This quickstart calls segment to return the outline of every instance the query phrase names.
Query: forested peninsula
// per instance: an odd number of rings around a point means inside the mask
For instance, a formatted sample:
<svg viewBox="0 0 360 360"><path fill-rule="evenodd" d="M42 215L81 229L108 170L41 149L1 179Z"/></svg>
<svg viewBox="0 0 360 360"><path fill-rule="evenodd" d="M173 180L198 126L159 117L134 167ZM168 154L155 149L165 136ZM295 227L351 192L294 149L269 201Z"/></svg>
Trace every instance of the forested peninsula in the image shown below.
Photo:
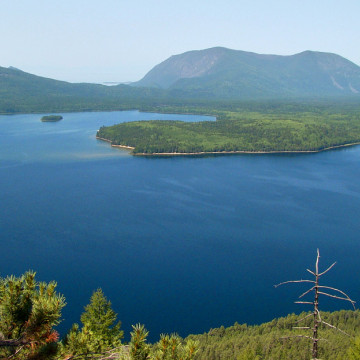
<svg viewBox="0 0 360 360"><path fill-rule="evenodd" d="M189 122L169 120L160 120L128 122L108 127L101 127L97 133L97 138L108 141L113 145L130 149L133 155L186 155L222 153L251 153L316 152L360 143L360 105L356 103L340 103L336 104L326 103L317 104L305 103L261 103L238 104L230 108L220 104L211 108L199 106L167 107L167 112L176 112L198 114L207 114L216 117L216 121Z"/></svg>

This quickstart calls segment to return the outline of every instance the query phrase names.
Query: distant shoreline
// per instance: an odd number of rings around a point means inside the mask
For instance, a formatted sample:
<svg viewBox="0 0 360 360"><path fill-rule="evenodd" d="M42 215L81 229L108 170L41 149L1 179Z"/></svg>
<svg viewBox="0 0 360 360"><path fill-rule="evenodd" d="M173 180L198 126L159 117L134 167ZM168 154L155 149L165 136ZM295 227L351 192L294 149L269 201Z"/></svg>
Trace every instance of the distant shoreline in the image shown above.
<svg viewBox="0 0 360 360"><path fill-rule="evenodd" d="M122 145L116 145L112 144L112 141L107 139L96 136L96 139L104 141L110 143L111 147L115 147L120 148L132 150L136 148L134 147Z"/></svg>
<svg viewBox="0 0 360 360"><path fill-rule="evenodd" d="M347 147L358 145L360 145L360 142L354 142L356 143L351 143L340 145L336 145L321 149L315 150L303 150L283 151L279 150L269 151L246 151L242 150L232 151L225 151L203 152L191 152L181 153L177 152L151 153L132 153L133 156L189 156L204 155L239 154L292 154L313 153L317 153L330 150ZM96 136L96 139L100 140L105 141L111 144L111 147L115 147L123 149L133 150L136 148L134 147L123 145L116 145L112 144L111 140L110 140Z"/></svg>

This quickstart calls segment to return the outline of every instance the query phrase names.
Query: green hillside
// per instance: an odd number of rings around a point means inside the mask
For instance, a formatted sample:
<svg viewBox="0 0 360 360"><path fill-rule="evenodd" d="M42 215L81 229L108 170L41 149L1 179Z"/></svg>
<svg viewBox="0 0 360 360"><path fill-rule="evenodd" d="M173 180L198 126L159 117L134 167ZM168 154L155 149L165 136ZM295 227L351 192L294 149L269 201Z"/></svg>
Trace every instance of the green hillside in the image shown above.
<svg viewBox="0 0 360 360"><path fill-rule="evenodd" d="M295 336L300 335L310 335L302 330L294 330L293 326L299 326L296 322L308 314L303 313L299 315L292 314L286 317L275 319L270 322L254 326L236 323L232 326L227 328L223 327L211 330L207 333L200 335L191 335L187 339L200 341L199 351L196 357L197 360L291 360L311 360L311 343L309 339ZM326 339L319 344L320 359L327 360L342 360L349 359L347 352L353 341L353 337L360 335L360 311L342 311L330 313L322 313L323 320L348 333L350 337L345 335L337 330L321 327L319 331L321 338ZM311 318L306 325L304 322L301 326L310 326Z"/></svg>
<svg viewBox="0 0 360 360"><path fill-rule="evenodd" d="M0 67L0 113L37 112L53 112L76 111L103 110L115 110L130 109L142 104L152 103L155 99L160 100L164 95L162 90L138 89L126 85L110 86L83 83L75 84L46 78L30 74L17 69Z"/></svg>

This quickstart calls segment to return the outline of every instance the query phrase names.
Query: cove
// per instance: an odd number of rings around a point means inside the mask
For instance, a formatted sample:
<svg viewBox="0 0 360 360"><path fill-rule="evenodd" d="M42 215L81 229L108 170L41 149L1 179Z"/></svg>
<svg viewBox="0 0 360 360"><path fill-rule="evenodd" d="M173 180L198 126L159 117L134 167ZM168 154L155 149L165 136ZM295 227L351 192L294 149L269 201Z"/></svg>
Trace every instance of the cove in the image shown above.
<svg viewBox="0 0 360 360"><path fill-rule="evenodd" d="M275 317L309 309L305 306L292 304L304 289L291 285L277 289L272 286L284 280L307 278L306 268L313 268L317 249L321 252L320 267L325 268L336 260L338 264L323 278L327 285L340 288L359 302L360 288L359 272L360 156L359 146L315 154L286 154L151 158L132 157L127 151L111 148L108 144L95 139L96 130L103 125L111 125L121 121L157 119L196 120L209 119L191 116L148 114L132 111L128 112L62 114L65 119L56 123L41 123L39 114L0 116L0 226L1 234L0 275L20 274L29 269L37 270L37 279L47 281L56 280L67 301L60 330L63 334L79 318L93 291L100 287L111 301L128 339L131 324L144 323L150 332L150 340L157 340L161 332L177 332L182 336L206 331L214 327L231 325L235 322L253 324L268 321ZM324 310L339 309L348 305L330 300L319 306Z"/></svg>

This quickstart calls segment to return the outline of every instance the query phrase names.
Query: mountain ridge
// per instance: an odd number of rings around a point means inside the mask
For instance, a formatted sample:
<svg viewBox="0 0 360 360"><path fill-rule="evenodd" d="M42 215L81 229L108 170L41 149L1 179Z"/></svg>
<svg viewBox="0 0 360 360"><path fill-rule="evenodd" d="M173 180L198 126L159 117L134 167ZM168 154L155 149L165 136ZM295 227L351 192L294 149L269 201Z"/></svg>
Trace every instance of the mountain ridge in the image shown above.
<svg viewBox="0 0 360 360"><path fill-rule="evenodd" d="M130 84L133 86L158 88L168 90L179 90L196 93L197 92L206 93L209 97L232 98L272 96L301 96L318 95L322 96L335 95L352 95L360 93L360 67L337 54L313 51L308 50L292 55L259 54L240 50L234 50L221 47L215 47L210 49L200 50L195 50L172 56L154 67L140 81Z"/></svg>
<svg viewBox="0 0 360 360"><path fill-rule="evenodd" d="M23 71L19 69L0 67L0 113L36 112L77 111L108 110L118 110L132 108L134 103L136 108L140 103L162 98L164 91L155 89L137 88L122 84L114 86L108 86L99 84L85 83L72 83L48 78L31 74Z"/></svg>
<svg viewBox="0 0 360 360"><path fill-rule="evenodd" d="M195 50L173 56L153 68L141 81L127 85L123 84L112 86L87 83L72 83L34 75L12 67L0 67L0 113L111 110L135 108L152 108L156 105L162 105L207 102L269 100L307 100L324 98L334 100L348 98L357 100L360 96L360 67L337 54L306 51L291 56L277 55L264 55L238 50L233 50L221 47L216 47L204 50Z"/></svg>

